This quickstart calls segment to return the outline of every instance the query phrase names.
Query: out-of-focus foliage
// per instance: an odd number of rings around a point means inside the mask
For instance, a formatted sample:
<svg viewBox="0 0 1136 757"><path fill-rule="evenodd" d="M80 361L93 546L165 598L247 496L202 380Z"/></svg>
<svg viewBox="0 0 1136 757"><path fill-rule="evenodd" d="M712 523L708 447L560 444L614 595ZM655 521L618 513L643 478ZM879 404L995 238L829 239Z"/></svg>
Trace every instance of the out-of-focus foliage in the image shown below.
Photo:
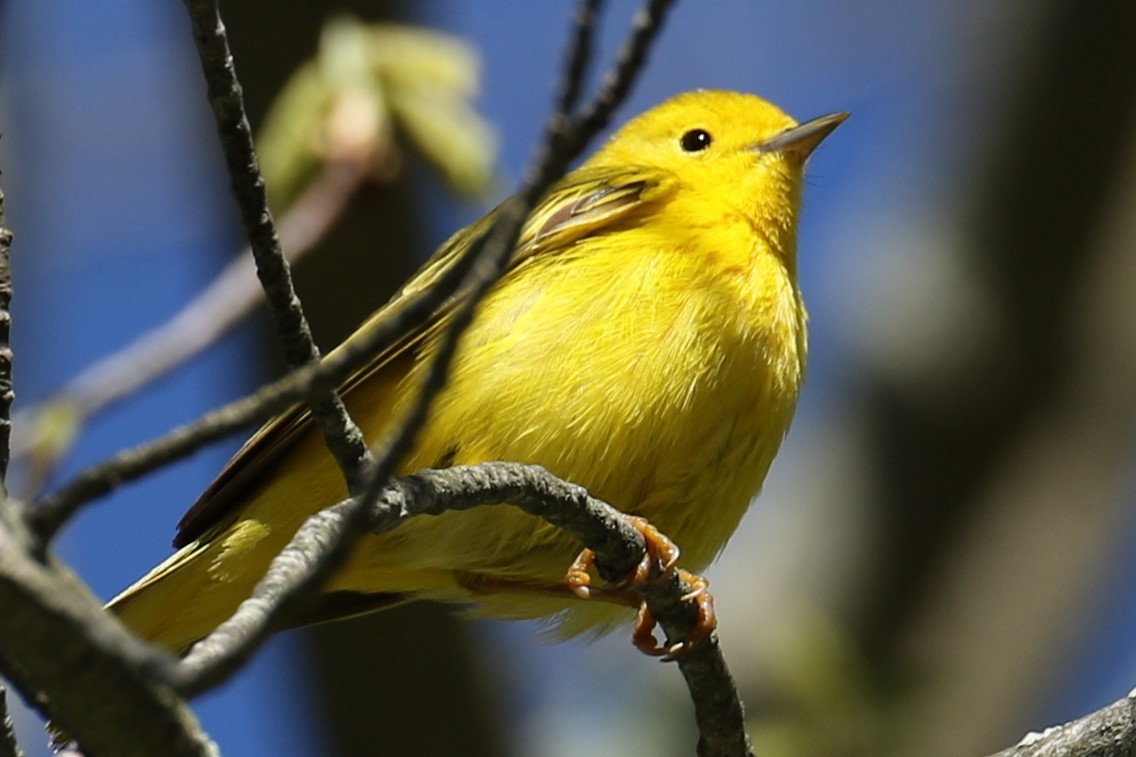
<svg viewBox="0 0 1136 757"><path fill-rule="evenodd" d="M763 646L770 653L763 655L766 690L773 699L750 702L761 715L751 717L749 727L756 753L768 757L807 757L811 755L878 753L890 740L889 720L895 717L897 692L880 680L845 629L821 613L804 613L796 621L789 624L776 639Z"/></svg>
<svg viewBox="0 0 1136 757"><path fill-rule="evenodd" d="M439 172L453 190L469 195L483 194L491 184L496 155L496 138L489 124L476 112L471 101L478 91L479 59L471 47L454 37L408 26L364 23L349 17L338 17L325 25L316 57L298 69L281 92L267 116L258 141L259 155L274 210L286 209L323 163L346 160L366 160L376 178L382 179L398 171L403 161L397 138L403 137Z"/></svg>

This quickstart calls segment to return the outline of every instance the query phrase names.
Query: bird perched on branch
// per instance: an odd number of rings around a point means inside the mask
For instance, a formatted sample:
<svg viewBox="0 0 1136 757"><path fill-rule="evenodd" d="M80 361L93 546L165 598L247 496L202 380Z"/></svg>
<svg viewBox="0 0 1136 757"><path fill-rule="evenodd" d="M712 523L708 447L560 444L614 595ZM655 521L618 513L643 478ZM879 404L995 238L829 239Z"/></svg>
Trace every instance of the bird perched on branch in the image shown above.
<svg viewBox="0 0 1136 757"><path fill-rule="evenodd" d="M721 550L759 489L792 419L806 366L806 314L797 278L797 229L805 162L814 149L848 114L837 113L800 124L755 95L701 90L679 95L631 120L585 163L552 186L527 219L505 274L486 294L458 345L448 383L432 404L426 424L399 471L499 460L538 464L659 529L680 547L683 567L701 571ZM344 479L303 407L297 407L265 425L241 449L179 524L176 552L108 605L136 634L173 650L184 650L232 614L307 517L348 497ZM627 592L583 591L585 565L576 564L572 587L564 576L580 546L570 535L513 507L486 507L411 520L388 534L364 536L298 623L358 614L421 598L473 604L477 612L507 618L548 617L565 636L607 626L627 614ZM403 417L416 396L461 293L341 386L346 406L372 443ZM496 211L453 236L395 298L366 321L349 342L377 326L446 271L494 221Z"/></svg>

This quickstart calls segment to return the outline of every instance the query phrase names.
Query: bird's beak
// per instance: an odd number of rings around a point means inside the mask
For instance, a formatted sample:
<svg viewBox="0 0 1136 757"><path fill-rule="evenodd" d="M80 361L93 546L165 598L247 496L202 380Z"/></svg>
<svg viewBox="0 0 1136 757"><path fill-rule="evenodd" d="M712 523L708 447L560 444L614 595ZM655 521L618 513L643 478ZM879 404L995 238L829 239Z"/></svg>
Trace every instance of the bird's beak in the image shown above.
<svg viewBox="0 0 1136 757"><path fill-rule="evenodd" d="M790 128L755 146L760 153L775 152L792 154L803 162L823 140L838 126L848 118L850 114L846 112L838 112L816 118Z"/></svg>

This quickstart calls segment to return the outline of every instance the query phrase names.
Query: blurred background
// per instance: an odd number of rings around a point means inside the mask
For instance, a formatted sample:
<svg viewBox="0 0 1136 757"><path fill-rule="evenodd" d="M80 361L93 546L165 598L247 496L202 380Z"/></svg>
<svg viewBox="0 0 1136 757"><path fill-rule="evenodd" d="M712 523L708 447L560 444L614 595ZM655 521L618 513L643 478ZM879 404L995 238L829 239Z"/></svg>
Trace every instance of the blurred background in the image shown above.
<svg viewBox="0 0 1136 757"><path fill-rule="evenodd" d="M1136 684L1136 493L1131 467L1136 416L1136 4L1105 0L1089 8L1072 0L678 2L619 121L679 91L702 87L756 91L802 120L841 109L854 114L813 156L800 239L801 278L811 313L810 376L793 429L759 499L710 575L718 604L723 648L741 687L761 755L969 755L997 751L1033 730L1086 713L1122 696ZM81 369L171 316L216 275L242 244L184 11L179 2L0 0L0 171L14 244L16 390L20 409L48 397ZM206 728L226 754L682 755L694 752L693 714L678 672L635 653L623 632L597 641L547 645L534 625L461 620L446 608L423 605L278 637L236 679L195 703ZM374 182L354 195L345 217L297 269L298 286L318 340L327 350L391 292L436 245L516 187L551 101L564 51L571 4L442 0L322 4L281 0L223 8L255 129L295 69L316 54L328 14L420 25L462 38L480 58L480 91L473 103L497 137L470 126L453 144L495 159L480 199L459 198L452 185L475 189L485 173L476 163L440 178L413 118L402 112ZM234 438L139 484L129 485L78 517L61 542L64 556L101 597L111 596L168 553L174 523L240 442ZM90 421L51 482L246 392L281 370L269 328L256 316L188 366ZM617 3L601 20L604 61L625 32L633 3ZM13 697L22 744L34 755L41 725Z"/></svg>

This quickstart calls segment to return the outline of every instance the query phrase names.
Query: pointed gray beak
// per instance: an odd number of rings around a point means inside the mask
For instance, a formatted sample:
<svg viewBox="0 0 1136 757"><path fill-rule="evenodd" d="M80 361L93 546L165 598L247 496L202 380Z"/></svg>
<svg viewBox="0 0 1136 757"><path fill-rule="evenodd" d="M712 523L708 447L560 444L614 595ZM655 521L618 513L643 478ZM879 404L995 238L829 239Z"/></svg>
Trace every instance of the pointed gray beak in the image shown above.
<svg viewBox="0 0 1136 757"><path fill-rule="evenodd" d="M791 153L803 161L833 130L848 118L850 114L846 112L838 112L816 118L788 129L773 137L755 146L756 150L762 152L772 152Z"/></svg>

